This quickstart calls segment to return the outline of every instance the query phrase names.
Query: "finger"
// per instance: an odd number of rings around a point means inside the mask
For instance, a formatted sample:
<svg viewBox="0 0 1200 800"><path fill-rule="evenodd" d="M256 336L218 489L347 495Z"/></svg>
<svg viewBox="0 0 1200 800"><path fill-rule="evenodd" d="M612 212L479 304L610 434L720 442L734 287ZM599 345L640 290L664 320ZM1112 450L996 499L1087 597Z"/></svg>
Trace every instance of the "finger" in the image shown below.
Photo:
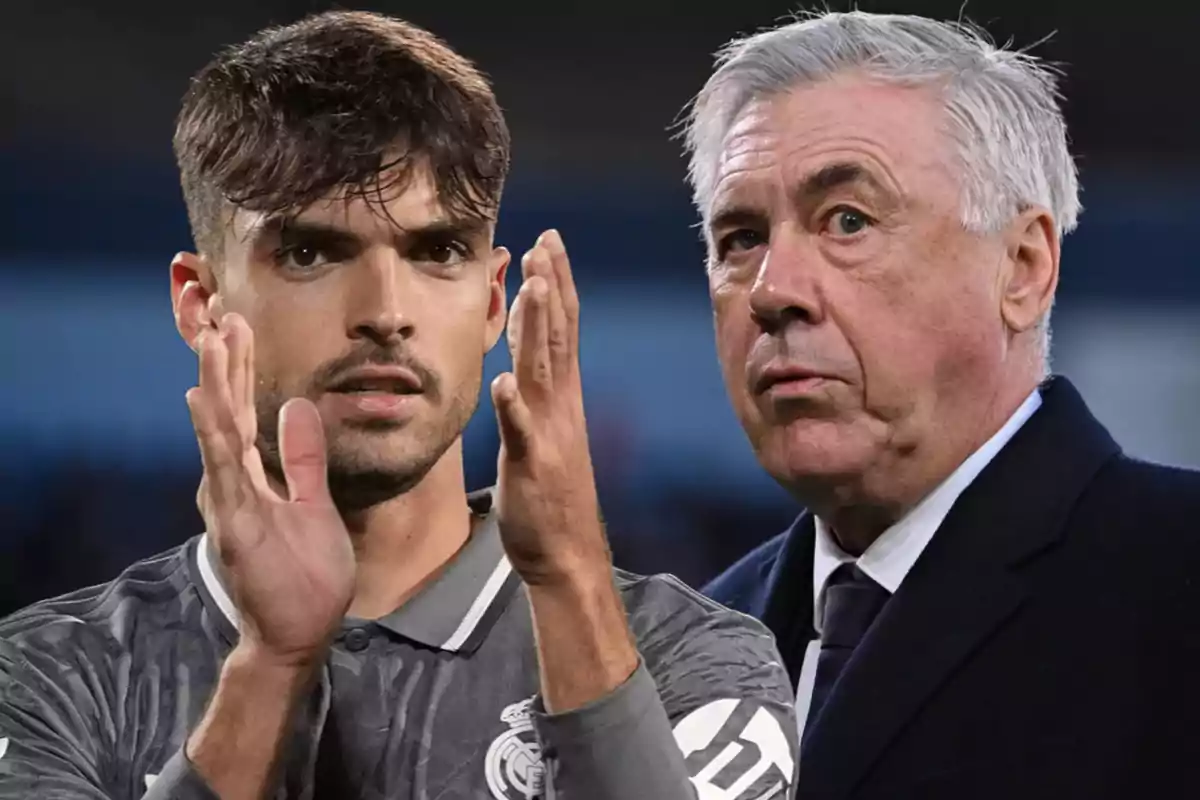
<svg viewBox="0 0 1200 800"><path fill-rule="evenodd" d="M256 398L255 344L253 332L244 319L239 316L244 327L246 338L244 354L246 379L245 386L245 405L252 413L252 419L255 423L255 434L257 429Z"/></svg>
<svg viewBox="0 0 1200 800"><path fill-rule="evenodd" d="M552 388L552 379L548 340L547 297L548 291L544 280L537 274L523 284L518 294L517 309L510 323L517 334L513 355L513 365L519 391L530 393L530 397L541 397Z"/></svg>
<svg viewBox="0 0 1200 800"><path fill-rule="evenodd" d="M221 430L210 400L202 388L194 387L186 393L185 398L196 434L201 454L205 477L201 488L206 488L209 502L200 507L202 513L222 506L237 496L236 481L237 457L230 447L229 440ZM198 494L198 500L203 498Z"/></svg>
<svg viewBox="0 0 1200 800"><path fill-rule="evenodd" d="M292 398L286 402L280 412L279 425L280 456L290 501L301 503L325 503L330 501L327 473L327 452L323 425L318 409L311 401L301 398Z"/></svg>
<svg viewBox="0 0 1200 800"><path fill-rule="evenodd" d="M228 351L226 366L227 372L226 376L230 392L230 407L235 417L240 414L245 393L244 366L244 346L243 335L238 322L238 315L230 313L224 315L219 324L219 329Z"/></svg>
<svg viewBox="0 0 1200 800"><path fill-rule="evenodd" d="M570 355L570 341L567 328L567 321L562 301L561 290L549 250L546 243L550 237L548 232L540 237L536 245L530 252L531 267L535 273L545 279L548 287L547 308L549 354L551 359L552 373L556 378L569 367Z"/></svg>
<svg viewBox="0 0 1200 800"><path fill-rule="evenodd" d="M577 361L578 355L579 327L579 299L568 256L560 232L552 229L541 236L542 245L548 254L552 271L554 275L563 314L569 352Z"/></svg>
<svg viewBox="0 0 1200 800"><path fill-rule="evenodd" d="M231 312L222 319L221 327L228 351L228 375L231 417L244 452L255 444L257 423L253 400L253 369L251 351L253 335L248 325L240 315Z"/></svg>
<svg viewBox="0 0 1200 800"><path fill-rule="evenodd" d="M510 358L514 364L520 345L520 329L521 319L524 313L521 291L519 290L510 307L506 323L506 333L505 338L507 342Z"/></svg>
<svg viewBox="0 0 1200 800"><path fill-rule="evenodd" d="M200 388L203 392L208 409L214 416L219 434L229 439L227 446L232 454L237 458L253 445L253 440L248 438L240 427L238 409L231 384L232 363L238 359L231 353L232 336L230 328L221 321L215 331L205 332L202 336L200 350Z"/></svg>
<svg viewBox="0 0 1200 800"><path fill-rule="evenodd" d="M541 244L540 236L536 243L522 258L523 285L535 277L539 278L544 281L549 295L555 294L554 277L548 256Z"/></svg>
<svg viewBox="0 0 1200 800"><path fill-rule="evenodd" d="M209 404L209 410L218 414L223 406L227 409L230 405L228 378L228 348L223 329L213 331L207 330L202 332L198 338L199 368L199 386Z"/></svg>
<svg viewBox="0 0 1200 800"><path fill-rule="evenodd" d="M256 385L257 381L254 358L254 334L248 323L239 315L234 315L241 332L241 338L244 344L242 353L243 361L244 387L242 400L244 415L239 424L243 427L243 438L247 448L243 461L250 483L264 495L279 499L281 494L278 487L272 485L271 479L267 476L257 444L258 412L256 405Z"/></svg>
<svg viewBox="0 0 1200 800"><path fill-rule="evenodd" d="M531 446L533 433L532 414L523 400L517 385L517 379L513 373L502 373L491 384L491 394L496 411L501 440L505 454L509 459L519 461L525 458Z"/></svg>
<svg viewBox="0 0 1200 800"><path fill-rule="evenodd" d="M215 494L221 496L223 504L241 504L246 496L267 486L265 475L256 447L257 423L255 409L244 404L246 376L243 346L249 342L249 327L238 315L229 314L222 319L216 331L207 331L202 334L199 347L201 367L201 395L214 427L212 439L219 440L224 446L213 453L220 461L219 473L213 474L213 483L221 483Z"/></svg>

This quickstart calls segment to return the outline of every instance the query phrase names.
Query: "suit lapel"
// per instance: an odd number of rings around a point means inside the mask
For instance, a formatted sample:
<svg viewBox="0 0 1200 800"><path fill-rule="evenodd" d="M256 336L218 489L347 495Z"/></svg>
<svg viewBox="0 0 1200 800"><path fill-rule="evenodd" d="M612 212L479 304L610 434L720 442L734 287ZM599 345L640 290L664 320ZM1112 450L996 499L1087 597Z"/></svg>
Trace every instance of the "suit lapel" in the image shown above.
<svg viewBox="0 0 1200 800"><path fill-rule="evenodd" d="M806 738L798 786L801 796L838 798L847 796L937 689L1019 610L1027 592L1021 569L1057 543L1070 508L1100 467L1119 450L1065 379L1055 379L1043 389L1043 405L961 496L938 531L862 642Z"/></svg>
<svg viewBox="0 0 1200 800"><path fill-rule="evenodd" d="M844 797L930 696L961 662L1017 610L1025 594L1017 577L1000 571L985 573L943 568L949 554L926 551L919 563L887 605L853 657L807 736L802 756L800 789L814 797Z"/></svg>
<svg viewBox="0 0 1200 800"><path fill-rule="evenodd" d="M775 634L778 647L788 670L792 686L796 686L801 669L806 644L816 635L813 626L813 563L815 530L812 516L806 512L788 530L779 554L764 584L765 598L761 606L760 620Z"/></svg>

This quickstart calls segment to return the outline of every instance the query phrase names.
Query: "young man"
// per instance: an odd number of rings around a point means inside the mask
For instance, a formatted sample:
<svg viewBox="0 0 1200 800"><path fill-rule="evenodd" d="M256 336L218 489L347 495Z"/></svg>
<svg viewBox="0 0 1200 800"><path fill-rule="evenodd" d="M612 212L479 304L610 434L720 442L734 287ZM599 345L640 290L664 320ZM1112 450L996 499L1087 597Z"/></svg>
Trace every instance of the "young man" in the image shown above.
<svg viewBox="0 0 1200 800"><path fill-rule="evenodd" d="M199 355L200 383L187 396L205 465L199 501L208 531L175 551L134 566L111 584L36 605L0 624L0 798L535 798L765 798L786 796L794 770L795 727L786 672L764 627L695 595L671 579L613 575L598 511L586 438L577 356L578 304L562 239L547 231L522 262L525 279L508 328L515 368L492 385L502 433L498 487L469 497L464 487L460 433L476 407L484 356L505 330L508 253L491 242L509 156L508 131L488 84L469 63L428 33L398 20L361 13L330 13L270 31L223 53L197 76L183 103L175 144L198 253L177 255L170 268L177 328Z"/></svg>

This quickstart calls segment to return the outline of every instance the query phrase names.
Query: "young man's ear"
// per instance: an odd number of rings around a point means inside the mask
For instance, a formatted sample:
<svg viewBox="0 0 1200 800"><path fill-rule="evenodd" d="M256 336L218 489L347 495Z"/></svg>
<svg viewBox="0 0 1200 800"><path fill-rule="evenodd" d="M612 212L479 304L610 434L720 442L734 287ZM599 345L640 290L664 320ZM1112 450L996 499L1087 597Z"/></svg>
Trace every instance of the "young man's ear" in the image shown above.
<svg viewBox="0 0 1200 800"><path fill-rule="evenodd" d="M170 264L170 288L173 310L177 329L186 343L195 351L198 334L203 330L215 328L220 315L220 300L216 290L213 272L209 263L204 257L188 252L182 252L175 255Z"/></svg>

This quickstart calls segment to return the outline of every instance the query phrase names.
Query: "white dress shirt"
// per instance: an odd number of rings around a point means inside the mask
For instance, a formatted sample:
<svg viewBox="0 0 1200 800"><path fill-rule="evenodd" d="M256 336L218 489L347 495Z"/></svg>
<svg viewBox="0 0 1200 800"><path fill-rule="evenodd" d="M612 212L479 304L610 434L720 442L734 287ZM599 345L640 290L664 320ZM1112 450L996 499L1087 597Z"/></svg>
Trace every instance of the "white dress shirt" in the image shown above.
<svg viewBox="0 0 1200 800"><path fill-rule="evenodd" d="M917 505L876 539L858 559L841 550L826 524L819 517L815 519L815 540L813 568L814 625L819 637L822 627L825 584L834 571L843 563L856 563L860 570L890 593L895 593L962 493L1041 405L1040 391L1035 390L1022 404L997 433L977 450ZM813 691L820 643L819 638L811 641L806 650L796 690L797 723L802 737Z"/></svg>

